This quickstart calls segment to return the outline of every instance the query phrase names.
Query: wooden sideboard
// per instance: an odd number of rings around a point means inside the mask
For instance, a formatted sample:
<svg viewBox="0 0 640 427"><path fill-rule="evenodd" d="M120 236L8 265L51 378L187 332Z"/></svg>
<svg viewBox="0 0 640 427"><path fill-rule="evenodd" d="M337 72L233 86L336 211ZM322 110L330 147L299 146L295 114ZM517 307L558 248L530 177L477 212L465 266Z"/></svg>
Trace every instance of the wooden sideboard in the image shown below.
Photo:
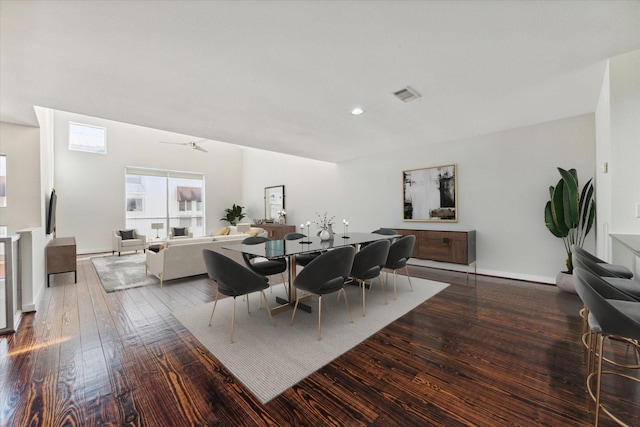
<svg viewBox="0 0 640 427"><path fill-rule="evenodd" d="M297 231L295 225L290 225L274 223L264 223L262 224L252 224L252 227L256 227L264 229L268 232L268 238L272 240L283 240L285 234Z"/></svg>
<svg viewBox="0 0 640 427"><path fill-rule="evenodd" d="M69 272L74 272L74 283L77 283L76 249L75 237L62 237L53 239L46 245L46 260L47 288L50 284L50 275L53 274Z"/></svg>
<svg viewBox="0 0 640 427"><path fill-rule="evenodd" d="M416 240L412 258L459 264L468 266L476 262L476 234L475 230L467 231L439 231L423 230L395 229L398 234L403 235L416 235Z"/></svg>

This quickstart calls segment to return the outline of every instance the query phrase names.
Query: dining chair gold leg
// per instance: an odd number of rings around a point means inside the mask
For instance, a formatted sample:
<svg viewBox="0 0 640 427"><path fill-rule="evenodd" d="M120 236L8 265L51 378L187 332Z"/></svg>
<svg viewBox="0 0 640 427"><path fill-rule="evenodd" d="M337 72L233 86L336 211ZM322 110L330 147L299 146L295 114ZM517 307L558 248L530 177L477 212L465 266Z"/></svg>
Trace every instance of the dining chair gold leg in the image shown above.
<svg viewBox="0 0 640 427"><path fill-rule="evenodd" d="M363 309L362 316L365 317L366 317L366 306L365 302L366 286L366 281L362 281L364 282L361 282L362 290L362 301Z"/></svg>
<svg viewBox="0 0 640 427"><path fill-rule="evenodd" d="M290 324L291 326L293 323L293 322L297 309L300 298L301 293L299 292L297 292L296 302L295 303L291 319Z"/></svg>
<svg viewBox="0 0 640 427"><path fill-rule="evenodd" d="M342 289L339 291L344 293L345 302L348 312L351 323L355 322L353 320L353 319L348 301L347 294L346 296L346 292L343 287Z"/></svg>
<svg viewBox="0 0 640 427"><path fill-rule="evenodd" d="M321 340L321 329L322 309L322 295L319 295L318 304L318 335L317 339L320 340Z"/></svg>
<svg viewBox="0 0 640 427"><path fill-rule="evenodd" d="M384 284L382 280L381 276L378 276L380 283L384 298L386 306L388 303L388 301L386 296L386 292L384 286Z"/></svg>
<svg viewBox="0 0 640 427"><path fill-rule="evenodd" d="M410 289L413 293L412 281L411 283L411 278L408 271L408 268L405 264L405 269L410 286Z"/></svg>
<svg viewBox="0 0 640 427"><path fill-rule="evenodd" d="M282 282L283 285L285 290L285 294L287 295L287 299L289 299L288 289L287 282L283 273L279 273L281 274Z"/></svg>
<svg viewBox="0 0 640 427"><path fill-rule="evenodd" d="M232 310L232 316L231 333L231 337L230 342L233 343L234 341L234 332L235 316L236 298L234 295L233 299Z"/></svg>
<svg viewBox="0 0 640 427"><path fill-rule="evenodd" d="M394 294L394 300L397 300L397 274L395 269L393 272L393 276Z"/></svg>
<svg viewBox="0 0 640 427"><path fill-rule="evenodd" d="M218 301L219 293L217 290L216 295L214 305L212 310L209 322L209 326L211 326L212 320L215 310Z"/></svg>
<svg viewBox="0 0 640 427"><path fill-rule="evenodd" d="M272 326L275 326L268 302L266 295L262 289L261 292L261 296L264 298L266 309L267 312Z"/></svg>

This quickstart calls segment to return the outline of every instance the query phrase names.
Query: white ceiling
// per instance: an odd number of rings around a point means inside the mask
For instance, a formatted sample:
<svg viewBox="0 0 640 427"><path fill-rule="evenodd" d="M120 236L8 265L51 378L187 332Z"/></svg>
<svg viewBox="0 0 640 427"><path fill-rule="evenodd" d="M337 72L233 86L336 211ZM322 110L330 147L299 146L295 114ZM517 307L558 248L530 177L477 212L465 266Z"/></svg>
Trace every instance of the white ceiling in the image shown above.
<svg viewBox="0 0 640 427"><path fill-rule="evenodd" d="M42 106L252 147L334 162L447 141L593 112L596 104L607 58L640 48L640 1L503 1L491 2L385 1L201 1L197 2L149 1L0 1L0 120L37 126L33 105ZM409 85L423 97L404 104L391 94ZM361 105L367 113L352 117L350 109Z"/></svg>

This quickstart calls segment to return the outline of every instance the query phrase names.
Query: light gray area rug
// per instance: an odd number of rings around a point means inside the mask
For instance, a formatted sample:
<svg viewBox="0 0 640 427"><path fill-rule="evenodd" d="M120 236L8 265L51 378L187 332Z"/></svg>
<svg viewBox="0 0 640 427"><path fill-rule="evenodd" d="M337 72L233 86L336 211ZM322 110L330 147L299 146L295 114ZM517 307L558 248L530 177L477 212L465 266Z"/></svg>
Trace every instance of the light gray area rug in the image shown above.
<svg viewBox="0 0 640 427"><path fill-rule="evenodd" d="M362 305L361 290L355 286L347 286L347 294L354 321L350 323L343 297L336 303L337 293L323 297L322 340L317 341L317 296L309 302L313 309L312 315L298 309L292 327L290 323L292 311L287 311L274 316L275 327L270 325L265 309L258 309L259 292L250 295L251 314L247 314L246 301L237 297L236 308L235 343L230 343L232 299L226 298L218 301L211 328L208 324L213 302L172 313L216 358L264 404L395 320L446 288L449 284L412 278L414 292L410 291L406 276L398 276L398 298L394 301L391 275L389 285L385 286L389 305L385 305L379 283L375 283L373 289L366 291L366 317L362 317ZM271 307L276 306L275 295L283 293L283 287L273 287L273 292L265 291Z"/></svg>
<svg viewBox="0 0 640 427"><path fill-rule="evenodd" d="M91 258L98 274L100 280L106 292L111 292L149 285L156 285L160 283L159 279L151 274L145 274L145 254L140 253L112 256L95 257Z"/></svg>

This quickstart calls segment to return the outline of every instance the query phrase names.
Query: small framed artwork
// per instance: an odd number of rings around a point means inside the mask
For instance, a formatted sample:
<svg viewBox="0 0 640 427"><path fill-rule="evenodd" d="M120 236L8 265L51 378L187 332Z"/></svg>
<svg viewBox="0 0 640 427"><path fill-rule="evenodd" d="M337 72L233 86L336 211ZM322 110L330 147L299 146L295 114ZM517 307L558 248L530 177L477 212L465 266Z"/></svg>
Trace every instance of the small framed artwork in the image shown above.
<svg viewBox="0 0 640 427"><path fill-rule="evenodd" d="M458 222L457 199L457 164L439 166L403 171L403 221L427 221Z"/></svg>

